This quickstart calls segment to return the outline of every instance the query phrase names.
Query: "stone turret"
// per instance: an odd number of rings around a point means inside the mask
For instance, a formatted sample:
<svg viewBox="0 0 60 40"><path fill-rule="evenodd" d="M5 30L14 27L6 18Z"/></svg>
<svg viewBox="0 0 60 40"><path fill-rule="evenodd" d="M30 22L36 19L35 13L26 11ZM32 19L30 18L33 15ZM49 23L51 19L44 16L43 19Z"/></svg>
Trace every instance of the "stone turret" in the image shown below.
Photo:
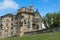
<svg viewBox="0 0 60 40"><path fill-rule="evenodd" d="M34 9L32 4L30 4L30 10L33 11Z"/></svg>

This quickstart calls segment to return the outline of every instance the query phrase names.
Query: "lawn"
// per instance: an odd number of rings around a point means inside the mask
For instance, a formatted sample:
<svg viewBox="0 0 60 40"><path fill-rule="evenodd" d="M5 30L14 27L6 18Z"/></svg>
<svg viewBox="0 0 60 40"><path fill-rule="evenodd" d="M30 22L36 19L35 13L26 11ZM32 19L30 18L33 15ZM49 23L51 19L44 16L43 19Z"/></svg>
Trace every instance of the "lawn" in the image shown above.
<svg viewBox="0 0 60 40"><path fill-rule="evenodd" d="M0 39L1 40L60 40L60 32L56 32L54 33L50 33L38 34L34 35L36 34L32 35L31 35L20 37L14 37L10 38Z"/></svg>

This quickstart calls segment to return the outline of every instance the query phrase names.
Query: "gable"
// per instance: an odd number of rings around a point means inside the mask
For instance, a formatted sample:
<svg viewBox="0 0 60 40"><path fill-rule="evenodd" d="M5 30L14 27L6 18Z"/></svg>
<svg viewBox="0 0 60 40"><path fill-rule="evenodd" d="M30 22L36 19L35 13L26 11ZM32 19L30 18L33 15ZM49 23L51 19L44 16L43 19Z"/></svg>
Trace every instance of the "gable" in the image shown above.
<svg viewBox="0 0 60 40"><path fill-rule="evenodd" d="M42 18L39 12L35 12L35 17L39 18L42 22Z"/></svg>
<svg viewBox="0 0 60 40"><path fill-rule="evenodd" d="M22 7L22 8L17 11L19 12L33 12L31 10L25 7Z"/></svg>

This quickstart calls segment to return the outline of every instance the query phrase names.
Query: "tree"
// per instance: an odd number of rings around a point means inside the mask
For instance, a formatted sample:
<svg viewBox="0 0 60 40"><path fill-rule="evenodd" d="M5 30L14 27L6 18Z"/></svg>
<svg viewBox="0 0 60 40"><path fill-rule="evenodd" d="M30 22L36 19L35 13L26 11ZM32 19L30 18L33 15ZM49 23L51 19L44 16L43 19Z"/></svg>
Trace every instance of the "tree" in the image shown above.
<svg viewBox="0 0 60 40"><path fill-rule="evenodd" d="M48 28L60 27L60 13L47 13L46 16L43 17L43 22L45 27Z"/></svg>

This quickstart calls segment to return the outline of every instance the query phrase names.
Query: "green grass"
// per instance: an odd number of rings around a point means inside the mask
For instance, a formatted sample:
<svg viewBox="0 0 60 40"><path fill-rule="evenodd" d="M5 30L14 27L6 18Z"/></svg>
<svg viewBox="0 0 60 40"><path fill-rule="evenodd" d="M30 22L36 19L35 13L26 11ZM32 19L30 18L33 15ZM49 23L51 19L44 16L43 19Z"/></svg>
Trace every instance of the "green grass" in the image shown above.
<svg viewBox="0 0 60 40"><path fill-rule="evenodd" d="M1 40L60 40L60 32L56 32L54 33L49 33L41 34L31 35L20 37L14 37L10 38L0 39Z"/></svg>

